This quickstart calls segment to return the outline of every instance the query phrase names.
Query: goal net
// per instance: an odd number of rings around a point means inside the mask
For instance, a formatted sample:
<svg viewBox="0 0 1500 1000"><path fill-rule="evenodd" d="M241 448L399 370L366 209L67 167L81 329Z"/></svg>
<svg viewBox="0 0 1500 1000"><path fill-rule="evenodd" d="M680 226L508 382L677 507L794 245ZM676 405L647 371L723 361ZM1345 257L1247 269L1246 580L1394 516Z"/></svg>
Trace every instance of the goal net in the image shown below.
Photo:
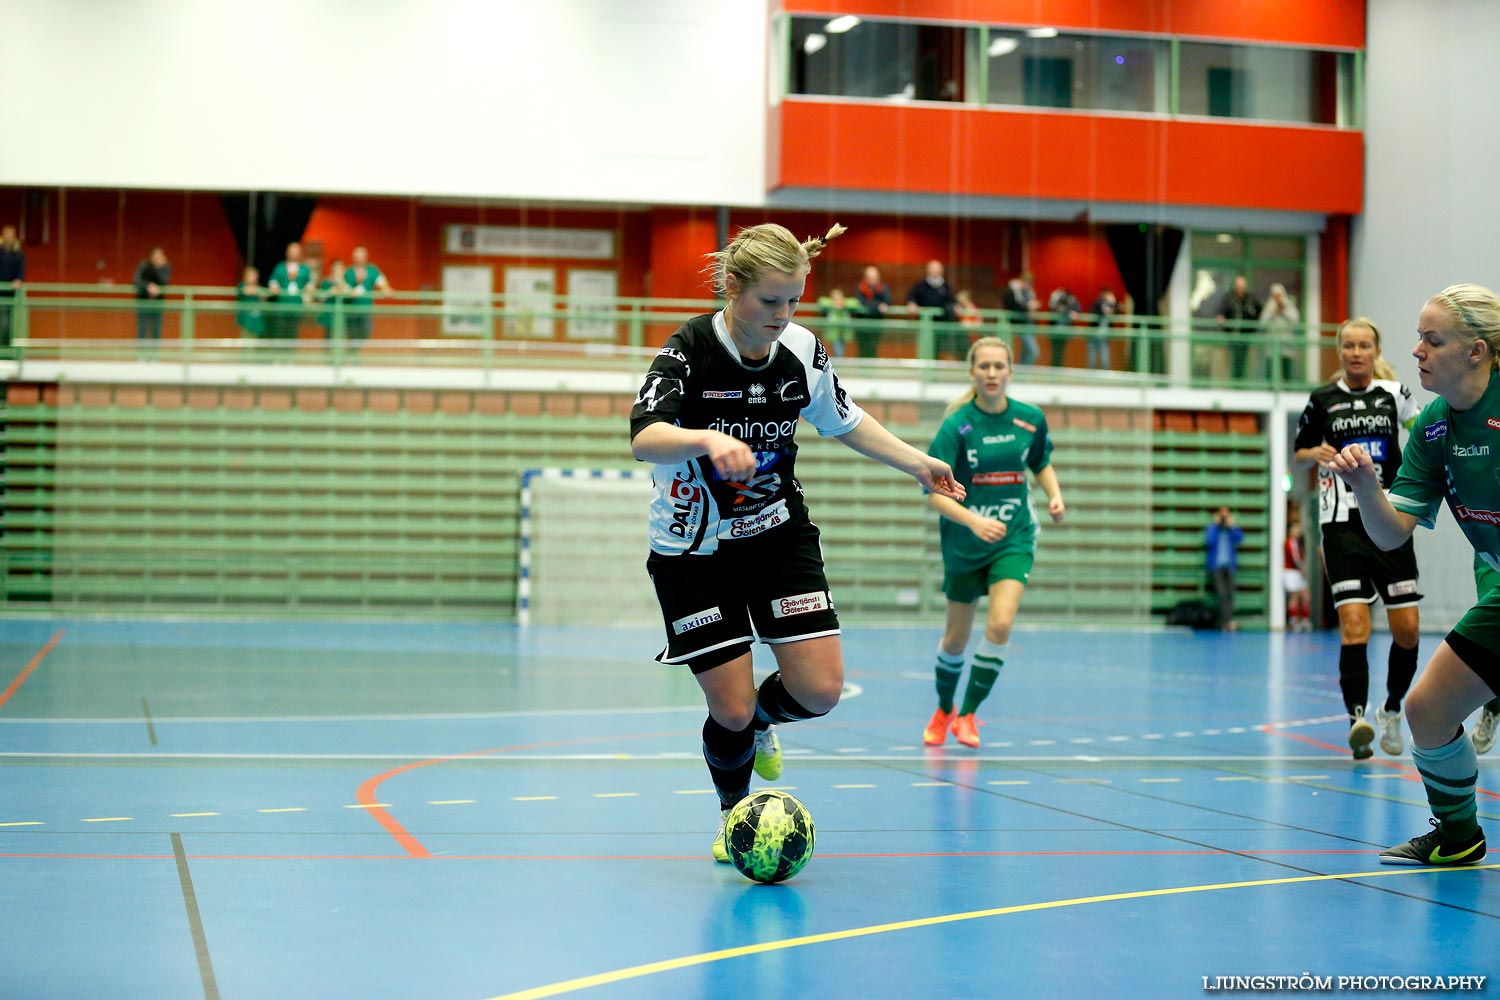
<svg viewBox="0 0 1500 1000"><path fill-rule="evenodd" d="M652 478L648 470L539 469L522 472L519 527L520 547L517 612L519 624L614 626L650 626L661 621L655 594L645 569L647 512Z"/></svg>

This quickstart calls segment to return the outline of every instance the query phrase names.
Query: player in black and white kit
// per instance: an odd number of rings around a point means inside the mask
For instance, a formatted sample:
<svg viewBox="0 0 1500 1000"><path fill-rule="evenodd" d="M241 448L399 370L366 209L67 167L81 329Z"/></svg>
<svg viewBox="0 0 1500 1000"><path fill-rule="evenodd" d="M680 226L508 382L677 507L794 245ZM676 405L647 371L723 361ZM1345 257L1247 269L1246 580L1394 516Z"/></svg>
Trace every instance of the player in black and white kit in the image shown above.
<svg viewBox="0 0 1500 1000"><path fill-rule="evenodd" d="M766 224L741 230L713 259L714 290L728 302L722 311L690 320L670 337L650 366L631 414L632 453L654 465L647 566L662 610L667 639L658 661L689 666L705 695L709 712L703 728L703 753L721 804L720 821L712 852L718 862L729 861L723 839L724 813L748 793L751 769L769 781L780 776L782 755L772 725L821 717L839 701L844 675L838 620L823 569L818 529L810 519L795 474L797 421L804 418L823 436L834 436L852 449L911 475L927 490L962 501L964 494L948 465L899 440L846 396L822 342L790 319L804 291L812 257L844 229L835 225L824 238L800 242L782 226ZM779 668L756 689L751 671L751 644L756 638L770 645Z"/></svg>
<svg viewBox="0 0 1500 1000"><path fill-rule="evenodd" d="M1410 426L1419 412L1409 391L1380 356L1380 335L1372 320L1362 317L1345 321L1337 336L1342 370L1332 382L1315 390L1301 416L1295 440L1294 467L1319 466L1319 520L1321 525L1323 562L1339 617L1341 640L1339 667L1340 687L1350 719L1349 743L1354 759L1370 758L1377 731L1364 714L1369 685L1367 647L1371 629L1369 606L1378 598L1385 602L1392 642L1388 657L1387 698L1375 713L1382 749L1393 756L1404 753L1400 706L1416 671L1419 638L1417 568L1411 539L1392 551L1383 551L1372 542L1363 525L1354 492L1326 466L1346 445L1359 444L1370 454L1385 489L1393 483L1401 464L1400 428Z"/></svg>

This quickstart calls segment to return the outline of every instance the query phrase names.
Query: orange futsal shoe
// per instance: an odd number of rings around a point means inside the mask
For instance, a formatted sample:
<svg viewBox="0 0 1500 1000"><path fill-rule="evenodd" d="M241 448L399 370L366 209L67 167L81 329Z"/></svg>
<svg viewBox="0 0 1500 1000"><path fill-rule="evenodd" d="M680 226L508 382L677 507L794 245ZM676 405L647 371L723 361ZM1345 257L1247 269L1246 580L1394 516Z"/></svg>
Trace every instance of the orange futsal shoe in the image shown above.
<svg viewBox="0 0 1500 1000"><path fill-rule="evenodd" d="M934 713L923 732L923 741L926 746L939 746L945 742L949 726L954 722L955 712L945 712L939 707Z"/></svg>
<svg viewBox="0 0 1500 1000"><path fill-rule="evenodd" d="M979 747L981 742L978 732L978 723L974 713L958 716L952 720L952 730L956 738L960 743L973 748Z"/></svg>

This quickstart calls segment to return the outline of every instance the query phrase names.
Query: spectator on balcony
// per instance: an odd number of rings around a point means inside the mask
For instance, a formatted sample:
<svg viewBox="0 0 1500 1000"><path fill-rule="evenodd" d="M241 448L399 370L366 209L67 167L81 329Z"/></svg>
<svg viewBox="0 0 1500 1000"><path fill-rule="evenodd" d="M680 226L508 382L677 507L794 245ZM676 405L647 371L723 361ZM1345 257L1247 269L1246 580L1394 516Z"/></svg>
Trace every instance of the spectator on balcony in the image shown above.
<svg viewBox="0 0 1500 1000"><path fill-rule="evenodd" d="M1052 315L1053 332L1050 337L1051 345L1051 365L1056 368L1064 365L1067 346L1071 337L1070 328L1081 317L1081 306L1077 298L1065 287L1059 287L1050 294L1048 308Z"/></svg>
<svg viewBox="0 0 1500 1000"><path fill-rule="evenodd" d="M0 347L8 347L11 342L14 299L25 278L25 257L15 226L7 225L0 229Z"/></svg>
<svg viewBox="0 0 1500 1000"><path fill-rule="evenodd" d="M1301 368L1298 357L1299 343L1297 328L1301 321L1300 312L1283 284L1275 283L1270 287L1268 299L1260 313L1259 320L1265 350L1267 354L1266 375L1274 378L1279 363L1281 380L1287 381L1297 376Z"/></svg>
<svg viewBox="0 0 1500 1000"><path fill-rule="evenodd" d="M862 279L855 290L859 305L858 319L862 321L856 329L855 338L858 355L862 357L877 357L881 333L876 322L885 319L893 301L889 287L885 284L877 267L871 265L865 267Z"/></svg>
<svg viewBox="0 0 1500 1000"><path fill-rule="evenodd" d="M359 246L352 251L352 266L342 275L348 296L347 303L346 336L351 341L363 341L370 337L374 294L390 297L392 289L385 275L380 268L370 262L367 247Z"/></svg>
<svg viewBox="0 0 1500 1000"><path fill-rule="evenodd" d="M346 291L345 268L342 260L335 260L326 270L316 292L316 298L320 305L320 309L317 315L317 323L323 328L325 340L334 341L336 333L335 326L340 301L344 299ZM348 319L346 316L345 327L347 332Z"/></svg>
<svg viewBox="0 0 1500 1000"><path fill-rule="evenodd" d="M271 302L278 307L268 318L266 333L270 339L296 340L301 320L301 306L305 305L314 277L308 265L304 262L301 243L294 242L287 245L285 259L275 266L268 283Z"/></svg>
<svg viewBox="0 0 1500 1000"><path fill-rule="evenodd" d="M161 335L162 317L162 300L171 277L171 266L162 247L158 246L151 248L146 258L139 262L133 277L137 301L137 340L159 340Z"/></svg>
<svg viewBox="0 0 1500 1000"><path fill-rule="evenodd" d="M916 316L919 309L933 309L938 311L933 318L936 323L941 324L934 335L934 353L939 358L950 352L955 358L962 357L965 349L956 347L956 341L963 339L961 333L954 333L949 326L957 321L954 310L955 300L953 291L946 281L942 261L931 260L926 263L924 277L912 285L907 296L907 306L909 315Z"/></svg>
<svg viewBox="0 0 1500 1000"><path fill-rule="evenodd" d="M1247 375L1246 363L1252 340L1258 329L1257 323L1262 305L1249 290L1246 278L1241 274L1235 278L1231 288L1225 292L1216 314L1219 325L1231 336L1230 355L1230 378L1241 379Z"/></svg>
<svg viewBox="0 0 1500 1000"><path fill-rule="evenodd" d="M1110 355L1110 330L1116 314L1120 312L1120 304L1111 286L1105 286L1100 292L1089 310L1093 316L1094 331L1088 338L1087 364L1090 369L1107 370L1112 367Z"/></svg>
<svg viewBox="0 0 1500 1000"><path fill-rule="evenodd" d="M845 356L848 344L853 335L853 325L851 316L854 306L847 298L841 289L833 289L828 295L820 298L817 304L820 312L824 318L821 328L822 339L832 354L837 357Z"/></svg>
<svg viewBox="0 0 1500 1000"><path fill-rule="evenodd" d="M1019 276L1011 279L1002 297L1002 307L1007 313L1016 340L1019 344L1017 363L1023 365L1034 364L1040 357L1040 348L1034 329L1038 304L1032 282L1032 274L1024 272Z"/></svg>
<svg viewBox="0 0 1500 1000"><path fill-rule="evenodd" d="M236 323L243 334L258 339L266 335L266 322L261 308L266 296L266 290L260 285L258 269L252 266L246 266L242 272L241 280L236 289L236 298L238 305L236 313Z"/></svg>

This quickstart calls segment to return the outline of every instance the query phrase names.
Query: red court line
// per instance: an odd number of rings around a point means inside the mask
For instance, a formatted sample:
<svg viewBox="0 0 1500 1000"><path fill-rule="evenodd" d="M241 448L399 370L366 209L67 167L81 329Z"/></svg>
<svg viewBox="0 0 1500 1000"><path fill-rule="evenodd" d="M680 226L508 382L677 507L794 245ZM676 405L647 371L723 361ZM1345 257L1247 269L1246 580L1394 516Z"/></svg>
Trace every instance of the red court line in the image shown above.
<svg viewBox="0 0 1500 1000"><path fill-rule="evenodd" d="M1343 747L1317 740L1304 735L1276 730L1273 725L1261 726L1263 730L1291 739L1334 752L1342 756L1348 753L1347 747ZM1405 780L1421 783L1421 777L1414 767L1373 758L1366 763L1397 770ZM1476 795L1492 799L1500 800L1500 793L1492 791L1476 786Z"/></svg>
<svg viewBox="0 0 1500 1000"><path fill-rule="evenodd" d="M40 664L46 656L57 644L65 633L60 629L52 635L51 639L36 653L28 664L0 694L0 708L2 708Z"/></svg>
<svg viewBox="0 0 1500 1000"><path fill-rule="evenodd" d="M407 853L409 857L428 858L434 856L414 836L381 805L376 793L383 782L398 775L431 765L482 756L555 747L622 740L647 739L680 735L688 731L676 731L628 735L614 735L586 737L549 741L447 755L406 764L369 778L360 785L356 793L356 799L397 842Z"/></svg>

